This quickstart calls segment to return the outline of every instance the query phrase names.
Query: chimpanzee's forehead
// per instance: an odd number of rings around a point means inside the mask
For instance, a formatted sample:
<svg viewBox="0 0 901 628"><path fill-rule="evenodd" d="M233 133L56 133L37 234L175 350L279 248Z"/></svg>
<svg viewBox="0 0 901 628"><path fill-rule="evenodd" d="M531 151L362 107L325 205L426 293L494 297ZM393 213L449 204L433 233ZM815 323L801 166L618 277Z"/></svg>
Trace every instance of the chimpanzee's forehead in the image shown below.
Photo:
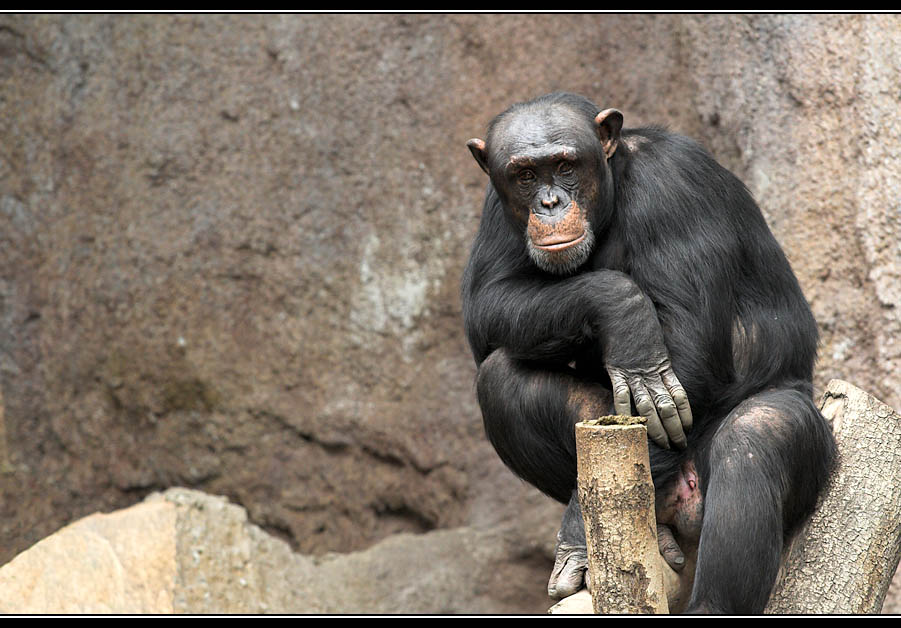
<svg viewBox="0 0 901 628"><path fill-rule="evenodd" d="M535 148L550 145L583 146L587 143L596 143L596 135L592 123L577 112L565 106L527 108L509 113L500 120L489 139L489 147L494 151L499 151L511 155L530 151Z"/></svg>

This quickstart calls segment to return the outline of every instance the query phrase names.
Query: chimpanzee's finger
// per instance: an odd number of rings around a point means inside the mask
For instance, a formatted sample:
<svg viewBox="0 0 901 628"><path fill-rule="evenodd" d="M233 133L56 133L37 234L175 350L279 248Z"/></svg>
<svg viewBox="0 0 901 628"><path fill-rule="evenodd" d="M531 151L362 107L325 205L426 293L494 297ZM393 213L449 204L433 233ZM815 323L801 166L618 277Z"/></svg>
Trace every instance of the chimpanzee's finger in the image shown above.
<svg viewBox="0 0 901 628"><path fill-rule="evenodd" d="M661 524L657 524L657 532L658 548L661 555L669 566L677 572L682 570L685 565L685 556L674 537L671 527Z"/></svg>
<svg viewBox="0 0 901 628"><path fill-rule="evenodd" d="M666 449L670 449L666 431L663 426L657 413L653 399L640 376L634 376L629 379L629 384L635 404L637 410L641 416L645 417L648 436L659 446Z"/></svg>
<svg viewBox="0 0 901 628"><path fill-rule="evenodd" d="M624 373L619 369L611 367L607 369L611 380L613 396L614 408L617 414L625 416L631 416L631 398L629 385Z"/></svg>
<svg viewBox="0 0 901 628"><path fill-rule="evenodd" d="M693 424L693 417L688 398L684 388L679 381L671 367L668 367L661 372L662 381L668 390L676 406L684 431L689 432Z"/></svg>
<svg viewBox="0 0 901 628"><path fill-rule="evenodd" d="M687 441L680 418L677 412L677 407L669 391L665 386L660 375L654 374L645 378L644 382L653 399L659 418L670 442L676 447L681 449L687 447Z"/></svg>

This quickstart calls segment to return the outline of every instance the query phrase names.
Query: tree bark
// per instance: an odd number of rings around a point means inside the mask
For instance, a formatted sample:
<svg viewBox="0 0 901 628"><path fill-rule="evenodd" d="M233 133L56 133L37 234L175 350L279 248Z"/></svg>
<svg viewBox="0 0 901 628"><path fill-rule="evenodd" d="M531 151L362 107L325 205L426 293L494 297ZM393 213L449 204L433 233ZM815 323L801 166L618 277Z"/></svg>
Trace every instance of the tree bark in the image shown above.
<svg viewBox="0 0 901 628"><path fill-rule="evenodd" d="M838 448L838 464L813 514L785 550L780 573L765 612L775 614L867 614L880 612L901 554L901 416L890 407L845 381L831 380L820 403L820 411L831 424ZM657 549L653 486L650 479L645 427L602 426L579 423L576 428L580 501L585 519L594 612L604 613L634 613L667 612L663 587L665 564Z"/></svg>
<svg viewBox="0 0 901 628"><path fill-rule="evenodd" d="M663 562L659 553L657 541L653 483L651 478L647 442L647 431L644 425L598 425L593 422L576 424L579 498L585 520L588 560L588 575L592 584L592 600L595 613L614 614L655 614L668 612L662 569Z"/></svg>
<svg viewBox="0 0 901 628"><path fill-rule="evenodd" d="M862 614L879 612L901 554L901 416L888 406L847 382L833 379L828 385L821 402L821 412L831 422L839 450L839 463L814 514L796 536L787 551L780 574L766 609L767 613L800 614Z"/></svg>

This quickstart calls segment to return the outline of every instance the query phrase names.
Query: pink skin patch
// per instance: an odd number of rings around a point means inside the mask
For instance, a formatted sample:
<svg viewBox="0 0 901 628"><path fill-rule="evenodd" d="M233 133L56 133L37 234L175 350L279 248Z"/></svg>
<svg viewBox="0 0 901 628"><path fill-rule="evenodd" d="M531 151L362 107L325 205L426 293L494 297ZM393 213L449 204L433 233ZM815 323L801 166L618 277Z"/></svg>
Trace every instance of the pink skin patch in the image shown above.
<svg viewBox="0 0 901 628"><path fill-rule="evenodd" d="M685 502L691 500L695 495L698 481L693 464L688 463L679 476L677 484L677 501Z"/></svg>
<svg viewBox="0 0 901 628"><path fill-rule="evenodd" d="M528 225L528 235L536 247L544 250L556 252L562 251L576 245L586 237L585 224L581 208L573 200L563 217L552 223L546 222L533 213L529 216Z"/></svg>
<svg viewBox="0 0 901 628"><path fill-rule="evenodd" d="M684 540L695 540L699 538L703 516L703 504L698 475L692 462L686 462L677 478L670 484L663 488L657 500L657 510L656 515L658 524L669 525Z"/></svg>

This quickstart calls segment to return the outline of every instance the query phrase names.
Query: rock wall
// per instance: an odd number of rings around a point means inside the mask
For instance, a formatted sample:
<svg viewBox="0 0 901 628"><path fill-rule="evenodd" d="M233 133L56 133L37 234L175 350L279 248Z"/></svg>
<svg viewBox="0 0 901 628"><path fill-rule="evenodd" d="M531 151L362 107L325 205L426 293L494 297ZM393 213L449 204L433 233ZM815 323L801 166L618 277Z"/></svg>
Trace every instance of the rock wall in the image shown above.
<svg viewBox="0 0 901 628"><path fill-rule="evenodd" d="M7 460L0 460L0 563L79 516L132 504L152 492L180 484L227 496L247 508L251 520L308 554L364 549L392 535L471 526L481 530L506 525L527 511L553 528L561 509L508 474L484 440L472 387L474 368L460 328L459 278L479 216L485 180L463 144L509 103L556 89L574 90L625 113L627 126L658 121L700 140L752 189L792 263L822 328L816 385L839 376L898 408L901 365L901 271L899 181L901 29L898 15L805 15L4 15L0 16L0 384ZM541 594L551 562L550 553L526 555L516 569ZM522 610L543 611L547 600L522 600Z"/></svg>

